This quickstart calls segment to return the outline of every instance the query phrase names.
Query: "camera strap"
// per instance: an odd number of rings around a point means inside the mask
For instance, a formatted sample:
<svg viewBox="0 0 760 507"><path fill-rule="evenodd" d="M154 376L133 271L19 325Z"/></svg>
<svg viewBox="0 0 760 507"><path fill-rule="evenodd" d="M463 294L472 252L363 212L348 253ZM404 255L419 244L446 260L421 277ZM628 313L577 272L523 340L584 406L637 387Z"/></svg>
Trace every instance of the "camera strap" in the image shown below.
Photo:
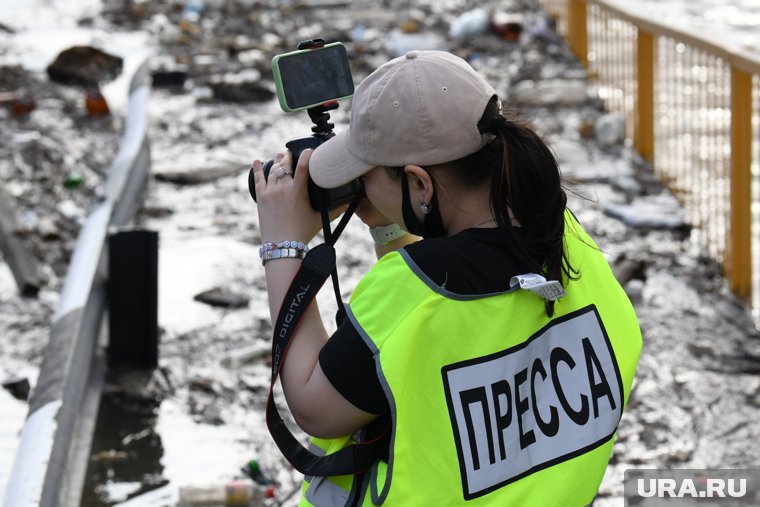
<svg viewBox="0 0 760 507"><path fill-rule="evenodd" d="M321 215L323 232L326 244L333 248L333 256L335 253L334 246L350 219L353 215L363 196L357 194L352 201L336 227L335 231L331 231L329 213L329 209L321 208ZM341 295L336 263L333 259L333 267L330 276L332 277L333 287L337 305L336 323L339 327L346 315ZM326 196L323 195L323 202L327 202ZM324 190L319 191L324 192Z"/></svg>
<svg viewBox="0 0 760 507"><path fill-rule="evenodd" d="M327 209L322 212L325 243L312 248L306 255L284 298L274 329L272 348L272 368L270 389L266 407L266 420L269 431L279 449L295 469L306 475L320 476L351 475L365 471L372 465L387 444L383 433L376 438L351 445L335 453L324 456L316 455L302 445L287 426L278 411L274 400L273 391L293 335L304 313L314 299L328 277L332 275L339 310L337 320L341 321L345 314L337 282L336 255L334 244L358 205L362 196L357 196L352 202L335 231L331 233Z"/></svg>

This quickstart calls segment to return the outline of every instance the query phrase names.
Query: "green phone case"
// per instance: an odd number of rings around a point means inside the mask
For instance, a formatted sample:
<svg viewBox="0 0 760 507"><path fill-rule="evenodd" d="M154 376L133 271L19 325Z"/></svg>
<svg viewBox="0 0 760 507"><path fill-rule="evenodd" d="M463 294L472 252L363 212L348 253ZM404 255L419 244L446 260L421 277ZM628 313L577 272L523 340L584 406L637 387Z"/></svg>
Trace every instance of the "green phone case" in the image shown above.
<svg viewBox="0 0 760 507"><path fill-rule="evenodd" d="M280 60L286 59L295 55L311 52L319 51L336 46L344 46L339 42L334 42L317 49L310 49L298 50L274 56L271 61L273 76L275 83L279 104L283 111L288 112L294 112L304 110L321 105L328 101L322 101L294 108L288 105L282 79L282 74L280 70ZM351 97L353 93L340 97L335 97L330 100L340 100ZM353 91L353 83L352 88Z"/></svg>

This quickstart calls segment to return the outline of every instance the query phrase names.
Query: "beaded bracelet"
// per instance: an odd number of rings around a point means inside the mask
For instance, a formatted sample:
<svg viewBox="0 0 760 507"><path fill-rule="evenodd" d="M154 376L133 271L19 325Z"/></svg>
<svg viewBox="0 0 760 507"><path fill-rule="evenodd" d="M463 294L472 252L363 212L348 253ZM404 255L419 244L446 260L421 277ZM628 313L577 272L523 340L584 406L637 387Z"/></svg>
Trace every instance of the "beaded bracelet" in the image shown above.
<svg viewBox="0 0 760 507"><path fill-rule="evenodd" d="M309 250L309 247L305 243L296 241L286 241L279 242L269 242L262 244L258 251L263 264L270 260L284 258L295 258L302 259Z"/></svg>

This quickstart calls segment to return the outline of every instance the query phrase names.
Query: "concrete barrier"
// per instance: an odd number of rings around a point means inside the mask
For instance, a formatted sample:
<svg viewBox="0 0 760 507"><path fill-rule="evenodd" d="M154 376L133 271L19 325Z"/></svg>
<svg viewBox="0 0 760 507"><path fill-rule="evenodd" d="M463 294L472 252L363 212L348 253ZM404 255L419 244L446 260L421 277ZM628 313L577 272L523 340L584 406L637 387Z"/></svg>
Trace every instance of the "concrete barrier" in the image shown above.
<svg viewBox="0 0 760 507"><path fill-rule="evenodd" d="M123 135L119 150L110 166L104 198L94 206L81 230L63 287L36 386L29 399L29 413L23 429L4 500L4 507L59 507L79 505L105 370L104 345L101 341L102 316L106 307L107 249L109 228L125 225L134 215L147 182L150 166L147 107L150 85L146 61L135 73L131 82Z"/></svg>

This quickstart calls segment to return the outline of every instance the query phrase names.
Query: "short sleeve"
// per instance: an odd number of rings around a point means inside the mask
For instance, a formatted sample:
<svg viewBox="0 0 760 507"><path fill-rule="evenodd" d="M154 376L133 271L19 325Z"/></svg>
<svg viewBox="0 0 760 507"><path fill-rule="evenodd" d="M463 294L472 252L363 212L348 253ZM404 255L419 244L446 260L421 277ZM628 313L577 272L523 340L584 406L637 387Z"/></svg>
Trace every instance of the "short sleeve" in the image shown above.
<svg viewBox="0 0 760 507"><path fill-rule="evenodd" d="M336 390L347 400L359 409L369 413L381 415L389 412L389 405L377 375L373 354L354 327L349 319L345 319L320 351L319 358L319 364L325 375Z"/></svg>

